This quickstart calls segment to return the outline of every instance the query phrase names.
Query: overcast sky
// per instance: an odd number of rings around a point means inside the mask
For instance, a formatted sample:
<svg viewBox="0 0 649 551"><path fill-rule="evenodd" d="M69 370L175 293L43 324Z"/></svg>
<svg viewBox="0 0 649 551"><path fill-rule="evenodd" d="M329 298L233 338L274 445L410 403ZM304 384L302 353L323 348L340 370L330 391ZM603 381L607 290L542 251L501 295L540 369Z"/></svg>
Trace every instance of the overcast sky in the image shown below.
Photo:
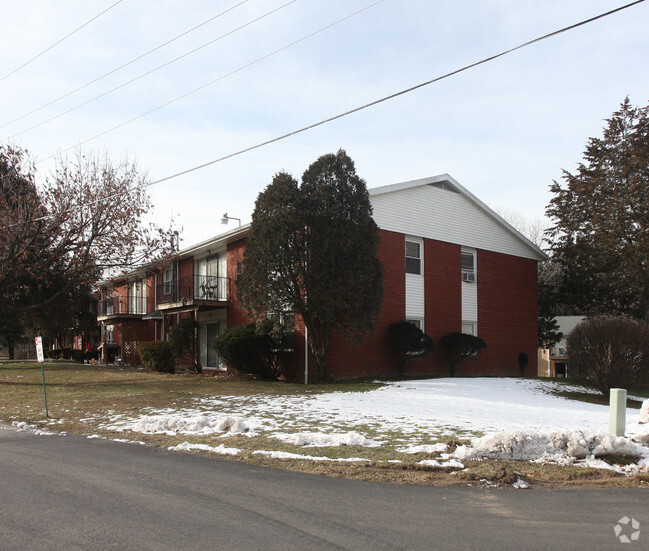
<svg viewBox="0 0 649 551"><path fill-rule="evenodd" d="M118 160L129 155L155 181L256 145L445 74L515 46L625 4L615 0L382 0L121 0L7 0L0 0L0 141L29 148L42 175L52 168L52 155L78 146ZM360 112L151 187L157 223L167 224L172 216L182 229L184 247L228 230L218 222L224 212L249 223L257 194L283 169L298 177L322 154L345 148L370 188L439 174L448 173L493 209L514 211L530 219L541 218L550 197L548 187L565 170L574 171L589 137L600 135L605 122L627 95L636 106L649 103L649 3L645 2ZM200 28L47 107L38 109L211 19ZM106 10L103 14L20 69L13 71ZM124 84L164 64L168 65L131 83ZM168 63L207 43L212 43L176 61Z"/></svg>

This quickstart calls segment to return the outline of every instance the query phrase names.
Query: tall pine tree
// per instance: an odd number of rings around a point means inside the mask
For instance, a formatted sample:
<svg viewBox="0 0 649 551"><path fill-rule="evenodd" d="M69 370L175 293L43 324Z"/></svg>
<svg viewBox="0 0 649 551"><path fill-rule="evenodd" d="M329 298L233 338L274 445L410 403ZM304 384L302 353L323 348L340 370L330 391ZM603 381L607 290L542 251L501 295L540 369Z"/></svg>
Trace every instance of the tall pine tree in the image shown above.
<svg viewBox="0 0 649 551"><path fill-rule="evenodd" d="M562 183L554 182L550 189L554 195L546 211L554 224L549 230L553 260L561 265L562 271L558 300L564 304L572 306L585 315L600 313L622 314L649 319L649 107L633 107L628 97L608 120L602 138L589 138L583 159L574 174L564 170Z"/></svg>

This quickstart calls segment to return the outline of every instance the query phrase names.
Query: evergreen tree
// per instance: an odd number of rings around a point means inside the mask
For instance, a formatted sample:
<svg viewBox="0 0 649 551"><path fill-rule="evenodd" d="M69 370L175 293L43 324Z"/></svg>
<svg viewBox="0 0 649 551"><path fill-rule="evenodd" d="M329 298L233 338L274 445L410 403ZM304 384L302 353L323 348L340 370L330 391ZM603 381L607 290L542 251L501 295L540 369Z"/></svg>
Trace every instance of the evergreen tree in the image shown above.
<svg viewBox="0 0 649 551"><path fill-rule="evenodd" d="M323 155L304 172L301 185L290 175L284 172L276 174L272 182L257 198L244 259L244 270L238 285L239 297L248 314L254 317L271 315L279 320L286 311L301 315L308 330L309 344L321 381L329 381L329 348L332 331L341 330L352 340L359 339L371 329L382 304L382 268L376 256L378 244L378 229L372 217L372 210L365 181L356 174L354 163L342 149L335 154Z"/></svg>
<svg viewBox="0 0 649 551"><path fill-rule="evenodd" d="M627 97L620 107L607 122L602 138L589 138L584 156L575 173L563 171L563 183L555 182L551 187L553 197L546 211L553 224L548 233L551 238L553 261L561 266L561 279L558 289L558 301L568 308L585 315L590 315L602 312L628 315L646 319L649 308L649 107L633 107Z"/></svg>

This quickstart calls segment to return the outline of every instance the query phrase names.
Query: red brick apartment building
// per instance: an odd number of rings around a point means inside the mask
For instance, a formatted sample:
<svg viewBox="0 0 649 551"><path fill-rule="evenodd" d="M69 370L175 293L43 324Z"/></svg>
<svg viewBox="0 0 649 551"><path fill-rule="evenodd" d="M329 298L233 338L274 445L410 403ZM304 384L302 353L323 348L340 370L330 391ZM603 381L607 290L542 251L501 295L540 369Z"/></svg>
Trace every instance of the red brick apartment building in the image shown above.
<svg viewBox="0 0 649 551"><path fill-rule="evenodd" d="M351 345L340 335L333 335L330 357L331 375L336 379L396 375L396 360L386 348L388 325L403 320L412 321L432 337L437 346L441 337L454 330L483 337L488 347L477 356L466 360L458 369L459 375L519 375L517 357L524 351L529 357L528 373L537 373L537 262L546 258L542 251L447 174L368 190L380 233L379 258L384 266L384 297L375 332L366 336L360 345ZM241 309L237 297L237 278L241 273L249 226L243 226L178 252L172 266L160 273L134 272L121 281L115 280L102 290L98 316L102 329L102 342L119 344L121 359L126 363L138 363L137 343L165 338L169 330L181 317L192 316L199 322L200 362L205 369L225 369L211 345L214 338L226 330L249 321ZM294 347L288 358L286 376L290 380L314 380L315 368L305 351L304 326L298 317L295 321ZM438 349L431 354L411 360L406 366L407 375L442 375L448 372L447 362Z"/></svg>

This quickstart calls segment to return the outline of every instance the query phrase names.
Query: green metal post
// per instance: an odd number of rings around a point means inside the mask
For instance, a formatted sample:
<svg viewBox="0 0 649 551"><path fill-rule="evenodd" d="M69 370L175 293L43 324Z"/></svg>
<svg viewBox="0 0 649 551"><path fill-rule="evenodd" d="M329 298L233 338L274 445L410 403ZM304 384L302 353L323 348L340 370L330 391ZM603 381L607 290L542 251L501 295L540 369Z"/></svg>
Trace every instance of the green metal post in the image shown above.
<svg viewBox="0 0 649 551"><path fill-rule="evenodd" d="M44 395L46 411L46 417L49 418L47 402L47 398L46 387L44 369L44 364L45 363L41 362L42 373L43 387L44 391Z"/></svg>

